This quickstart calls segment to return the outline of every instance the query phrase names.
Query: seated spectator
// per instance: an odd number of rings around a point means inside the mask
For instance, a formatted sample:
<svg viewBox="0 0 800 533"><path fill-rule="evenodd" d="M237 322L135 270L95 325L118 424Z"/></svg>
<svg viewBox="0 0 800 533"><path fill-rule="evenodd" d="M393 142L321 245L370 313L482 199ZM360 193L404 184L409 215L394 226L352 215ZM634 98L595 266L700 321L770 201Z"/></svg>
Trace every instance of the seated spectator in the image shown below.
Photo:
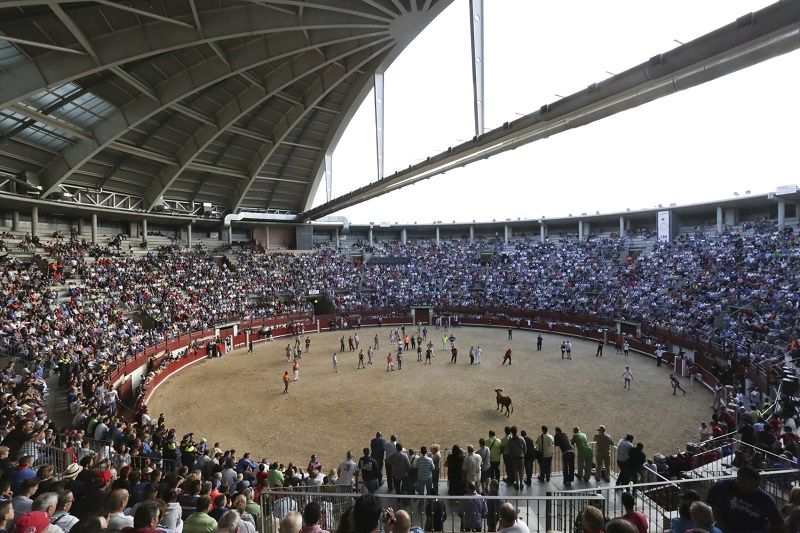
<svg viewBox="0 0 800 533"><path fill-rule="evenodd" d="M707 532L705 533L722 533L722 531L714 525L714 519L713 512L710 506L701 501L697 501L691 504L691 513L692 521L697 525L696 529L690 530L693 533Z"/></svg>
<svg viewBox="0 0 800 533"><path fill-rule="evenodd" d="M749 466L743 466L737 472L736 480L722 480L715 483L710 490L707 501L713 509L714 518L720 529L726 533L740 533L781 532L783 528L783 520L773 498L759 487L760 476L758 471Z"/></svg>
<svg viewBox="0 0 800 533"><path fill-rule="evenodd" d="M629 492L622 492L621 499L625 512L622 518L633 524L639 533L646 533L648 529L648 521L646 516L642 513L635 510L635 497Z"/></svg>
<svg viewBox="0 0 800 533"><path fill-rule="evenodd" d="M210 498L206 496L201 496L197 502L197 511L188 517L184 524L183 533L213 533L218 527L217 521L208 514L211 506ZM237 513L235 517L237 521L237 528L239 518Z"/></svg>
<svg viewBox="0 0 800 533"><path fill-rule="evenodd" d="M301 533L329 533L320 527L320 521L322 517L322 512L319 503L311 501L306 505L303 511L303 525L301 529Z"/></svg>
<svg viewBox="0 0 800 533"><path fill-rule="evenodd" d="M696 491L689 489L680 494L679 499L679 505L678 510L679 516L671 519L670 524L670 533L684 533L695 528L696 524L692 521L690 508L692 503L702 500L700 496Z"/></svg>
<svg viewBox="0 0 800 533"><path fill-rule="evenodd" d="M498 533L530 533L528 526L518 518L516 508L510 503L506 502L501 505L499 510Z"/></svg>

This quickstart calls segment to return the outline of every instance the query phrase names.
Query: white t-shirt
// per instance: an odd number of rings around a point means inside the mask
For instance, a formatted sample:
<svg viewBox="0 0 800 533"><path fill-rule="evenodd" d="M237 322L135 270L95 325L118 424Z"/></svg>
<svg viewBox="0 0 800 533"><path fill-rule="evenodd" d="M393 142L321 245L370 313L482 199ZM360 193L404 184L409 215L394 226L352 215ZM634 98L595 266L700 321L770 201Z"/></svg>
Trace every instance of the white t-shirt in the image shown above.
<svg viewBox="0 0 800 533"><path fill-rule="evenodd" d="M355 473L358 469L358 464L351 460L345 460L340 463L339 468L339 476L337 484L344 485L352 485Z"/></svg>
<svg viewBox="0 0 800 533"><path fill-rule="evenodd" d="M523 522L517 519L513 525L509 527L498 530L498 533L530 533L528 526Z"/></svg>

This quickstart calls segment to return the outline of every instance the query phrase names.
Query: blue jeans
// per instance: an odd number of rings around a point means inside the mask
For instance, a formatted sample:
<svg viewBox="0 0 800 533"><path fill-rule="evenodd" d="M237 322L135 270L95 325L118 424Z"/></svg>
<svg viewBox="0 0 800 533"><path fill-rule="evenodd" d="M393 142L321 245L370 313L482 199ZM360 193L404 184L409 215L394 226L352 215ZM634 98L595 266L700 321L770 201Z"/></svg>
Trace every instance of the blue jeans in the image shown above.
<svg viewBox="0 0 800 533"><path fill-rule="evenodd" d="M540 471L539 480L549 480L551 475L551 471L552 457L546 458L543 457L539 459L540 465Z"/></svg>
<svg viewBox="0 0 800 533"><path fill-rule="evenodd" d="M433 486L432 479L426 480L417 480L416 485L416 494L421 495L432 494L432 490Z"/></svg>

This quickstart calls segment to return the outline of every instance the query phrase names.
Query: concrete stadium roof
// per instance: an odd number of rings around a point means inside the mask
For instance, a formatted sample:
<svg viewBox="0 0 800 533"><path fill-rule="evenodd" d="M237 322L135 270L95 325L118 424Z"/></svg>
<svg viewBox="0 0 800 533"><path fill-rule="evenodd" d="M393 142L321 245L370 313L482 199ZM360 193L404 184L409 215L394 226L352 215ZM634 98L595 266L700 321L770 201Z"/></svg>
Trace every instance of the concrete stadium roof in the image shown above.
<svg viewBox="0 0 800 533"><path fill-rule="evenodd" d="M315 194L324 172L324 155L332 152L354 113L372 87L374 74L383 72L402 51L452 0L163 0L140 1L4 0L0 5L0 177L41 189L41 198L56 197L68 186L117 192L143 198L143 207L150 210L163 199L187 202L210 202L228 212L259 209L302 211Z"/></svg>

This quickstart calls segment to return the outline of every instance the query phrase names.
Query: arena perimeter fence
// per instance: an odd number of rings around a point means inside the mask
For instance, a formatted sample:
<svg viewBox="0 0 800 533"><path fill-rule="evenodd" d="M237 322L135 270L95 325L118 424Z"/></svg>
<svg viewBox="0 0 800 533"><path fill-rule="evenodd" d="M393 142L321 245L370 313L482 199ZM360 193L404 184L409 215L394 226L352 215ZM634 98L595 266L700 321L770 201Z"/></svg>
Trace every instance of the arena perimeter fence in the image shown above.
<svg viewBox="0 0 800 533"><path fill-rule="evenodd" d="M720 480L735 479L735 474L708 479L694 479L599 487L549 492L544 496L479 496L486 501L489 512L480 519L480 532L496 532L496 510L506 501L517 507L519 519L525 522L532 532L555 530L566 532L581 532L579 518L582 511L588 505L598 507L608 519L626 514L621 502L621 492L630 492L634 495L637 509L647 517L650 532L657 533L669 530L671 519L679 516L680 495L690 489L696 491L704 502L711 487ZM262 517L259 532L264 533L277 533L280 520L290 511L302 512L307 503L317 502L322 510L321 528L333 531L338 527L344 514L361 494L348 492L346 487L338 486L290 491L272 491L261 494ZM464 524L462 514L470 507L471 496L425 495L398 495L387 493L376 494L383 508L403 509L411 515L412 525L422 527L427 531L470 531L476 524ZM775 499L779 508L787 504L792 487L800 485L800 470L780 470L761 473L761 487Z"/></svg>
<svg viewBox="0 0 800 533"><path fill-rule="evenodd" d="M512 496L478 496L486 501L489 512L472 524L469 530L478 530L474 526L480 521L480 530L485 532L496 531L496 515L502 503L509 502L517 508L519 519L525 522L532 532L543 532L554 529L566 532L571 531L582 509L587 505L602 506L602 495L585 495L516 497ZM346 511L353 506L360 493L334 493L323 490L309 491L273 491L262 494L261 505L262 514L260 528L260 533L278 533L280 520L291 511L301 512L308 503L317 502L323 511L320 527L329 531L335 531ZM468 508L470 496L424 495L397 495L385 493L375 493L382 508L403 509L410 515L412 526L422 527L426 531L466 531L462 516L462 511Z"/></svg>
<svg viewBox="0 0 800 533"><path fill-rule="evenodd" d="M552 492L553 496L570 497L595 495L600 497L599 501L591 503L602 510L607 518L619 517L625 514L621 499L622 492L632 492L636 502L636 509L644 514L648 520L650 532L662 532L670 529L670 519L679 517L680 494L691 489L698 493L702 501L706 500L709 491L716 482L727 479L735 479L735 474L718 477L669 481L622 486L595 487L590 489L577 489ZM800 469L761 471L761 487L773 497L779 509L788 503L792 487L800 485Z"/></svg>

